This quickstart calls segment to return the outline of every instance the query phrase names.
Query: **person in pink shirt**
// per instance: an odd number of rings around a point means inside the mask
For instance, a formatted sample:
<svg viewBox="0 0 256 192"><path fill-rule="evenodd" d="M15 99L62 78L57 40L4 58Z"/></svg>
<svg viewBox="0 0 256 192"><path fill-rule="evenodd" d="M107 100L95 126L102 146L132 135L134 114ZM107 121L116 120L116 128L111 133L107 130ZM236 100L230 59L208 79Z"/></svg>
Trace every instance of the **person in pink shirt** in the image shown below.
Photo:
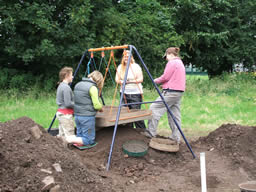
<svg viewBox="0 0 256 192"><path fill-rule="evenodd" d="M164 73L158 78L154 79L155 84L161 84L163 90L162 94L167 104L174 116L179 126L181 125L181 114L180 109L181 101L183 94L185 90L186 78L186 74L184 65L182 61L179 56L180 49L176 47L169 47L166 51L163 57L168 61L165 68ZM153 116L151 120L148 121L148 125L147 132L144 132L144 135L151 137L155 137L157 134L157 129L158 123L161 117L165 114L167 110L163 102L153 103L150 107ZM176 141L179 145L180 141L180 133L173 120L168 112L168 119L169 125L172 130L172 135L169 136L170 139ZM160 95L155 101L162 101Z"/></svg>

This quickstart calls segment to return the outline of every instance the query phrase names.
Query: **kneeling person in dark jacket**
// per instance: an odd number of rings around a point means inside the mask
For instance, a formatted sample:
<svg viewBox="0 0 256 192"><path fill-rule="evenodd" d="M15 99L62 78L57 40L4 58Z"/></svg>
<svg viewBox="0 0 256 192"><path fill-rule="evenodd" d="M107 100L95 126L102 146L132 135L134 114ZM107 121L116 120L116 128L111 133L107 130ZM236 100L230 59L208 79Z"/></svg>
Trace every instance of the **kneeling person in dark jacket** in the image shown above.
<svg viewBox="0 0 256 192"><path fill-rule="evenodd" d="M103 85L103 75L98 71L94 71L88 75L88 78L83 77L81 81L76 84L74 90L74 99L75 103L74 108L75 121L77 130L76 136L69 136L67 139L68 143L73 143L86 145L90 145L95 143L95 118L97 110L102 112L102 105L99 100L99 93L98 89L102 89Z"/></svg>

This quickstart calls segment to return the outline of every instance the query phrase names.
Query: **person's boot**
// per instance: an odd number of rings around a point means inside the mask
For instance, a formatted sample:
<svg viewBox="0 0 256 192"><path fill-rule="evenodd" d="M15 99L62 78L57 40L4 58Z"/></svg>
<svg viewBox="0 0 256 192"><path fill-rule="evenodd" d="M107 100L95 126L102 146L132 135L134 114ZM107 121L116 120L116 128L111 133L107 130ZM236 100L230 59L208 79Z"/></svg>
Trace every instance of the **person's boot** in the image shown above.
<svg viewBox="0 0 256 192"><path fill-rule="evenodd" d="M67 136L66 139L68 143L74 143L79 144L83 144L82 138L80 137L74 136L76 135L70 135L72 136Z"/></svg>

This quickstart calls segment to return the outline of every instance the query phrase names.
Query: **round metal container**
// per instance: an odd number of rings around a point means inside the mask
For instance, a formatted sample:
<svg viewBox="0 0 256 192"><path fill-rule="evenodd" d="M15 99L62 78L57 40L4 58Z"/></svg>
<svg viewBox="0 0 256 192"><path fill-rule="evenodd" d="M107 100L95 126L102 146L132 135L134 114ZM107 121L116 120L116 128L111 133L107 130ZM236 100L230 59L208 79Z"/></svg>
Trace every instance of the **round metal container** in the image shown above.
<svg viewBox="0 0 256 192"><path fill-rule="evenodd" d="M239 189L240 187L241 192L256 192L256 181L250 181L243 183L239 184Z"/></svg>
<svg viewBox="0 0 256 192"><path fill-rule="evenodd" d="M147 154L148 149L148 145L143 141L139 140L128 140L130 141L126 141L123 145L123 149L124 153L128 155L129 156L138 157L145 156L143 155Z"/></svg>

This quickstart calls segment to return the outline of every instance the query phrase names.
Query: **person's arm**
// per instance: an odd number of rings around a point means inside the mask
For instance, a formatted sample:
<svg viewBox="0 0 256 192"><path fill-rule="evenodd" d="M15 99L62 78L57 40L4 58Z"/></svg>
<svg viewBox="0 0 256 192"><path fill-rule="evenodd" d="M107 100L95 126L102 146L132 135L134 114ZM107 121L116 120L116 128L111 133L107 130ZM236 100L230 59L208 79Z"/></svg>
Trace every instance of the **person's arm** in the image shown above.
<svg viewBox="0 0 256 192"><path fill-rule="evenodd" d="M95 110L99 110L102 109L102 105L99 100L98 93L98 89L94 86L92 86L89 91L89 93L92 99L93 106Z"/></svg>
<svg viewBox="0 0 256 192"><path fill-rule="evenodd" d="M118 83L119 84L124 82L120 79L121 77L121 65L119 65L117 69L115 79L116 83Z"/></svg>
<svg viewBox="0 0 256 192"><path fill-rule="evenodd" d="M72 108L73 110L74 106L74 102L72 100L72 92L71 88L67 87L65 87L63 91L64 101L64 106L67 108Z"/></svg>
<svg viewBox="0 0 256 192"><path fill-rule="evenodd" d="M171 77L174 71L174 67L175 67L173 62L171 61L169 61L166 66L164 71L163 75L162 75L158 78L154 79L154 82L158 84L162 84L168 81L169 81L169 80Z"/></svg>

